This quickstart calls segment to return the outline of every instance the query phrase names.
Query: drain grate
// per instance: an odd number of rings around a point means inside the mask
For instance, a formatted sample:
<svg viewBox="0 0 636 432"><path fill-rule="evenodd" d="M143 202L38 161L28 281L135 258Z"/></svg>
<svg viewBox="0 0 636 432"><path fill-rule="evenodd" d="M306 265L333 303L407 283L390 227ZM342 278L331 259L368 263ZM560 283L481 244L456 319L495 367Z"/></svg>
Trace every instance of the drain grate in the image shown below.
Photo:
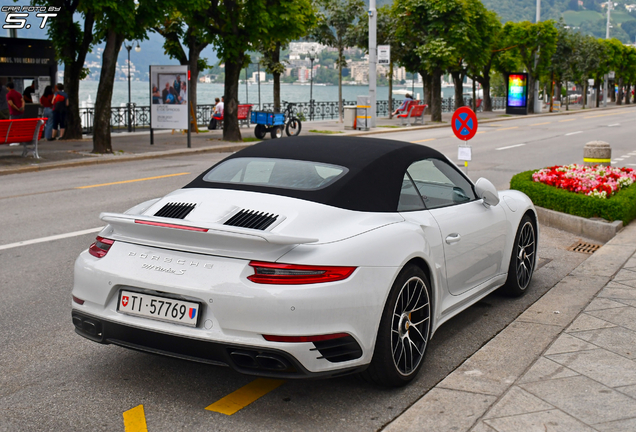
<svg viewBox="0 0 636 432"><path fill-rule="evenodd" d="M567 248L567 250L581 253L590 254L594 253L595 251L599 249L602 245L601 245L590 243L580 241L576 243Z"/></svg>

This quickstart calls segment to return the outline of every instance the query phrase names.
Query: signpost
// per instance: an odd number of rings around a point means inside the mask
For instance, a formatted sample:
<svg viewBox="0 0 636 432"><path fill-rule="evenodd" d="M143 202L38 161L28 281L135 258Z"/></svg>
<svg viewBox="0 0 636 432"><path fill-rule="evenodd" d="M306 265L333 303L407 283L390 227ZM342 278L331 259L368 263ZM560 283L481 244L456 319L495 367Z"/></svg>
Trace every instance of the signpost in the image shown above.
<svg viewBox="0 0 636 432"><path fill-rule="evenodd" d="M472 147L465 143L474 137L478 129L478 121L476 115L472 109L464 106L456 110L453 115L451 121L451 127L456 137L464 141L464 144L460 144L458 147L458 160L463 161L467 173L468 161L472 161Z"/></svg>
<svg viewBox="0 0 636 432"><path fill-rule="evenodd" d="M378 45L378 64L387 64L387 66L390 62L390 45Z"/></svg>

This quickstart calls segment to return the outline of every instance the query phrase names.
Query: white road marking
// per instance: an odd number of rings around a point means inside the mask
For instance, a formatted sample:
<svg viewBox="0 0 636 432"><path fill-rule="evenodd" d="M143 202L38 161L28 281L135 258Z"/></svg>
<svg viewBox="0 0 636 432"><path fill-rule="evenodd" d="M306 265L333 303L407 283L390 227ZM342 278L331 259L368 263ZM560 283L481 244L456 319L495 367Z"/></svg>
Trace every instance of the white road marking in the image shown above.
<svg viewBox="0 0 636 432"><path fill-rule="evenodd" d="M621 158L616 158L613 160L618 161L622 161L625 159Z"/></svg>
<svg viewBox="0 0 636 432"><path fill-rule="evenodd" d="M608 127L613 127L621 125L619 124L610 124L612 125L608 125Z"/></svg>
<svg viewBox="0 0 636 432"><path fill-rule="evenodd" d="M101 231L104 227L98 227L100 228L95 228L51 236L45 237L8 244L4 245L0 245L0 250L5 250L23 246L41 243L62 239L74 237L97 232Z"/></svg>
<svg viewBox="0 0 636 432"><path fill-rule="evenodd" d="M627 158L631 157L631 155L622 155L621 158Z"/></svg>
<svg viewBox="0 0 636 432"><path fill-rule="evenodd" d="M527 145L524 143L520 143L522 144L518 144L504 147L498 148L495 149L497 150L503 150L518 147Z"/></svg>
<svg viewBox="0 0 636 432"><path fill-rule="evenodd" d="M626 165L632 166L636 166L636 164L628 164Z"/></svg>
<svg viewBox="0 0 636 432"><path fill-rule="evenodd" d="M582 131L578 131L574 132L565 134L565 136L568 136L578 134L584 132Z"/></svg>

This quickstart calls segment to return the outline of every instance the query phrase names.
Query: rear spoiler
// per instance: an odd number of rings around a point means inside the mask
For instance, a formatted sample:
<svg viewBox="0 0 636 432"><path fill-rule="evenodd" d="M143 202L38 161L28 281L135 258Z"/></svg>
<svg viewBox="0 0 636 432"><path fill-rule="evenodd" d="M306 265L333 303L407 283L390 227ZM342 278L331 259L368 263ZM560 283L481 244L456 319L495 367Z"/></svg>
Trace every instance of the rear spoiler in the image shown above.
<svg viewBox="0 0 636 432"><path fill-rule="evenodd" d="M225 238L222 240L254 241L268 243L272 245L292 245L316 243L319 239L288 236L263 231L223 225L216 223L194 223L187 221L169 219L165 218L113 213L100 213L100 219L112 226L113 230L111 237L116 240L136 242L141 237L150 240L155 234L158 241L172 243L172 239L178 238L177 243L198 238L196 243L204 247L215 239Z"/></svg>

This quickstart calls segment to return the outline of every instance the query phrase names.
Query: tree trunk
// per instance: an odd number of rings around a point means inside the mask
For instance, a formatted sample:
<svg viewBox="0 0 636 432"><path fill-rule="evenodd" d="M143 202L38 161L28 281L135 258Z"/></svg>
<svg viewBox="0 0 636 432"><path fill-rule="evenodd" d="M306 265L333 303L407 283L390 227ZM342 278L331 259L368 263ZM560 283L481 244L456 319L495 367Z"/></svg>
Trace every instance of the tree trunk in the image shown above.
<svg viewBox="0 0 636 432"><path fill-rule="evenodd" d="M614 82L612 82L612 84L608 86L608 91L610 94L611 98L611 102L616 102L616 95Z"/></svg>
<svg viewBox="0 0 636 432"><path fill-rule="evenodd" d="M563 85L561 80L559 79L557 80L556 91L555 100L561 102L562 100L562 89Z"/></svg>
<svg viewBox="0 0 636 432"><path fill-rule="evenodd" d="M456 110L464 105L463 94L463 74L459 71L451 71L452 78L454 83L454 110Z"/></svg>
<svg viewBox="0 0 636 432"><path fill-rule="evenodd" d="M435 69L432 74L431 93L431 121L436 122L442 122L442 112L441 89L441 81L442 71L439 69Z"/></svg>
<svg viewBox="0 0 636 432"><path fill-rule="evenodd" d="M550 84L549 99L549 112L553 112L553 105L554 97L553 99L554 89L554 73L552 73L551 76Z"/></svg>
<svg viewBox="0 0 636 432"><path fill-rule="evenodd" d="M431 114L432 94L432 79L431 75L424 70L419 72L422 77L424 90L423 99L423 103L429 106L424 110L425 114Z"/></svg>
<svg viewBox="0 0 636 432"><path fill-rule="evenodd" d="M117 57L121 48L122 43L125 39L123 34L119 34L110 28L106 35L106 45L102 54L102 65L95 106L95 113L93 129L93 153L112 153L111 134L110 120L111 118L111 106L115 72L116 72Z"/></svg>
<svg viewBox="0 0 636 432"><path fill-rule="evenodd" d="M482 101L484 108L484 112L492 112L493 110L492 98L490 92L490 78L489 73L485 73L484 78L482 83L483 93L483 101Z"/></svg>
<svg viewBox="0 0 636 432"><path fill-rule="evenodd" d="M583 87L582 110L583 109L585 109L587 104L587 98L588 84L587 80L584 80Z"/></svg>
<svg viewBox="0 0 636 432"><path fill-rule="evenodd" d="M281 112L280 91L280 73L275 71L272 73L274 85L273 86L273 94L274 112ZM281 43L277 42L274 50L271 55L271 59L274 65L280 63L280 53Z"/></svg>
<svg viewBox="0 0 636 432"><path fill-rule="evenodd" d="M393 98L392 94L393 84L393 61L390 61L389 80L389 92L388 105L388 109L389 119L393 118L392 112L393 114Z"/></svg>
<svg viewBox="0 0 636 432"><path fill-rule="evenodd" d="M471 79L472 81L472 108L475 113L477 111L476 96L476 81L474 77L474 75Z"/></svg>
<svg viewBox="0 0 636 432"><path fill-rule="evenodd" d="M616 105L622 105L623 97L624 97L623 90L623 79L621 76L618 81L618 93L616 99Z"/></svg>
<svg viewBox="0 0 636 432"><path fill-rule="evenodd" d="M595 106L597 109L600 105L600 87L601 81L597 79L595 79L595 86L594 84L595 92Z"/></svg>
<svg viewBox="0 0 636 432"><path fill-rule="evenodd" d="M225 62L225 99L224 108L223 137L223 141L242 141L238 120L238 98L239 78L244 58L241 54L240 58L234 60Z"/></svg>
<svg viewBox="0 0 636 432"><path fill-rule="evenodd" d="M338 72L339 70L338 77L338 99L339 121L341 123L343 123L343 115L342 92L342 66L343 52L343 48L338 48Z"/></svg>
<svg viewBox="0 0 636 432"><path fill-rule="evenodd" d="M532 74L530 72L528 75L528 108L527 110L528 114L534 114L534 94L535 80Z"/></svg>
<svg viewBox="0 0 636 432"><path fill-rule="evenodd" d="M191 120L197 123L196 115L197 113L197 96L198 76L200 72L198 66L198 61L200 57L201 48L195 45L189 47L189 60L188 64L190 72L190 80L188 83L188 109L192 108L195 118ZM191 131L194 131L194 125L189 125Z"/></svg>
<svg viewBox="0 0 636 432"><path fill-rule="evenodd" d="M79 111L79 85L80 81L83 76L83 69L87 53L93 41L93 35L94 13L87 13L84 22L84 28L82 42L79 47L70 44L63 49L63 55L67 58L74 58L75 60L71 62L65 63L64 82L65 92L68 94L67 123L63 139L82 139L82 126ZM73 18L71 13L69 26L73 26ZM58 17L63 15L58 13ZM57 24L62 26L62 23Z"/></svg>
<svg viewBox="0 0 636 432"><path fill-rule="evenodd" d="M625 93L625 102L623 102L627 105L631 104L631 87L630 83L628 83L626 84Z"/></svg>

